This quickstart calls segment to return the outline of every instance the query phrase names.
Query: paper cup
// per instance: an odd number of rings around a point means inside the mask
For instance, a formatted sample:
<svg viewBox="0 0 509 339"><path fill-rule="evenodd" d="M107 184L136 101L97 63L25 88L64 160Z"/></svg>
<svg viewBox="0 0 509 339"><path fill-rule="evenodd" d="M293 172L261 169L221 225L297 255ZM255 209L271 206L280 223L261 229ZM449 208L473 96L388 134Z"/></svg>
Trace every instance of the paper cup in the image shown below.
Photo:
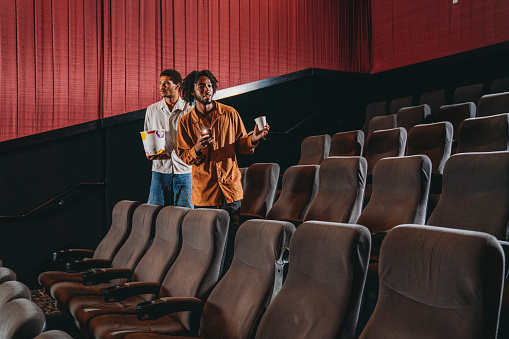
<svg viewBox="0 0 509 339"><path fill-rule="evenodd" d="M257 124L259 131L262 131L264 128L266 124L266 116L260 116L255 119L255 123Z"/></svg>
<svg viewBox="0 0 509 339"><path fill-rule="evenodd" d="M140 132L144 147L146 155L157 155L161 154L165 152L165 130L153 130L151 131L144 131Z"/></svg>

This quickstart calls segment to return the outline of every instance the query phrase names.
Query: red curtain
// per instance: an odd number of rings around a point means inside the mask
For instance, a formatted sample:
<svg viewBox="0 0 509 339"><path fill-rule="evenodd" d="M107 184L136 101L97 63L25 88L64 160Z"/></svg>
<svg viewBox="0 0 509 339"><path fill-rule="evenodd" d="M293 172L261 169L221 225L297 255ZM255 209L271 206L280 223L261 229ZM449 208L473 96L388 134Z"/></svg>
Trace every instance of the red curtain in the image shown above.
<svg viewBox="0 0 509 339"><path fill-rule="evenodd" d="M509 40L509 0L458 0L457 4L450 0L409 1L405 0L371 0L372 24L372 73L383 71L474 49L502 42Z"/></svg>
<svg viewBox="0 0 509 339"><path fill-rule="evenodd" d="M143 108L159 99L157 84L159 72L165 68L175 68L185 75L193 69L210 69L218 78L221 89L312 67L353 72L368 72L370 64L369 39L369 0L352 1L344 0L188 0L1 0L0 5L0 83L2 87L0 95L0 141L11 139L111 116Z"/></svg>

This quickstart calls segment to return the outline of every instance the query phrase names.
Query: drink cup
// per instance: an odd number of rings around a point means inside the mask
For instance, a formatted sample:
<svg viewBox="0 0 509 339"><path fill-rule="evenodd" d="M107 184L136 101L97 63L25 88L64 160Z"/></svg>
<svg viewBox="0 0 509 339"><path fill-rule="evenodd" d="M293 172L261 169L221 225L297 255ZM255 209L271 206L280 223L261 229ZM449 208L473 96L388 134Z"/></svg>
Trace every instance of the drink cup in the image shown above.
<svg viewBox="0 0 509 339"><path fill-rule="evenodd" d="M255 119L255 123L257 124L259 131L262 131L264 128L266 124L266 116L260 116Z"/></svg>

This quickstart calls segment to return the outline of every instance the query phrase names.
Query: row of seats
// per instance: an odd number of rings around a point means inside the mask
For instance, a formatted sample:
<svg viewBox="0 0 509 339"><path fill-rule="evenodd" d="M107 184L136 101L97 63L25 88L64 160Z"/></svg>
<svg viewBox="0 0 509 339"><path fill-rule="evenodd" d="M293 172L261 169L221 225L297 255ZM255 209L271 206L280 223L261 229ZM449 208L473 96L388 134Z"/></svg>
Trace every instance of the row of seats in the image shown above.
<svg viewBox="0 0 509 339"><path fill-rule="evenodd" d="M143 279L113 286L96 294L77 294L69 300L65 310L88 336L98 338L167 338L173 336L216 338L351 338L355 336L370 255L371 239L369 230L365 226L315 221L305 222L296 229L291 223L271 220L250 220L241 225L236 235L234 258L229 270L219 282L204 278L214 269L214 253L224 253L225 233L217 235L219 224L226 230L228 214L213 210L193 210L168 206L158 212L154 240L137 266L143 265L144 258L164 250L155 243L161 241L160 236L167 237L167 242L182 243L179 252L168 268L162 284ZM504 267L503 250L494 237L483 233L404 224L395 228L386 236L380 254L380 297L374 312L359 338L457 337L496 338ZM83 291L97 283L89 276L108 271L100 268L83 274L83 283L56 283L51 290L62 284ZM281 286L281 266L284 262L283 247L290 247L288 275ZM219 223L211 218L214 213L218 216L224 214L226 219ZM173 239L169 237L179 225L182 231ZM199 290L210 292L200 296ZM64 305L57 296L59 307ZM457 318L469 320L457 322Z"/></svg>
<svg viewBox="0 0 509 339"><path fill-rule="evenodd" d="M437 119L437 115L441 107L445 105L453 105L467 103L478 103L482 96L486 94L494 94L498 93L509 92L509 78L501 78L492 82L487 90L483 84L476 84L458 87L454 90L451 102L447 99L445 90L439 90L422 93L419 97L418 104L421 105L425 104L429 106L431 115L430 118L432 122L443 121ZM366 119L362 129L367 136L370 121L373 117L390 114L391 115L396 114L402 107L409 107L414 105L414 99L412 95L391 100L390 102L386 101L375 102L370 104L366 107ZM501 114L508 111L500 111Z"/></svg>
<svg viewBox="0 0 509 339"><path fill-rule="evenodd" d="M44 313L38 305L31 301L31 292L27 286L21 282L17 281L15 272L7 268L2 266L2 262L0 259L0 338L7 339L23 338L32 339L72 339L69 335L63 331L55 330L43 332L46 326L46 319Z"/></svg>
<svg viewBox="0 0 509 339"><path fill-rule="evenodd" d="M440 105L435 110L427 104L422 104L418 106L406 106L399 109L396 113L387 115L382 111L370 118L366 116L367 132L367 139L375 130L388 129L399 127L404 127L407 131L412 127L418 124L447 121L451 122L453 126L453 139L458 140L461 123L465 120L476 117L485 117L505 113L509 113L509 92L500 93L485 95L480 98L477 105L473 102L467 102L448 105ZM374 109L369 104L367 110L381 109L376 104Z"/></svg>

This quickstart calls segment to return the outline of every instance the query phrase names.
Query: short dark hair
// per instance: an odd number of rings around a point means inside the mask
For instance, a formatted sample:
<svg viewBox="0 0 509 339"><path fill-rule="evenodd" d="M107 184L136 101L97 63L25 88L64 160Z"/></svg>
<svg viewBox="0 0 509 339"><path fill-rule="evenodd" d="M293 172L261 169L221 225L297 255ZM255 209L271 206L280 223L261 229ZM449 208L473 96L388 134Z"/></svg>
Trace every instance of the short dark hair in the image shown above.
<svg viewBox="0 0 509 339"><path fill-rule="evenodd" d="M211 81L213 89L213 94L215 94L217 87L218 82L215 76L209 70L205 70L199 71L194 70L187 75L183 81L181 88L181 95L184 100L190 103L195 102L194 93L194 86L195 84L201 76L205 76Z"/></svg>
<svg viewBox="0 0 509 339"><path fill-rule="evenodd" d="M182 78L181 74L177 71L173 69L166 69L161 72L160 77L164 76L168 76L173 83L174 84L182 84Z"/></svg>

